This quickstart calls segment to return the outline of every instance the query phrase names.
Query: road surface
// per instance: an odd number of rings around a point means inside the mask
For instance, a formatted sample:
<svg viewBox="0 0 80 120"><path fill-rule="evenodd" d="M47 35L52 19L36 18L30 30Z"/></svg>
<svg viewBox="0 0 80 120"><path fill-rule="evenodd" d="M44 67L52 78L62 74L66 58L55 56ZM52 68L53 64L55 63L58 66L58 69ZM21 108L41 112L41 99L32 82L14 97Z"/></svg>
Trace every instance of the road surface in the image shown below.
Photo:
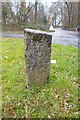
<svg viewBox="0 0 80 120"><path fill-rule="evenodd" d="M71 46L80 47L80 31L79 33L76 31L69 31L63 30L60 28L56 28L54 33L53 31L52 34L52 43L60 44L65 45ZM8 37L13 38L19 38L24 39L24 34L22 33L10 33L12 34L6 33L8 34L4 33L3 32L2 37L4 37L8 38L6 37L10 38ZM1 35L1 34L0 33L0 35Z"/></svg>
<svg viewBox="0 0 80 120"><path fill-rule="evenodd" d="M52 43L62 44L65 45L73 46L80 47L80 43L79 45L80 41L80 33L79 33L76 31L69 31L63 30L59 28L55 29L55 30L54 34L53 32Z"/></svg>

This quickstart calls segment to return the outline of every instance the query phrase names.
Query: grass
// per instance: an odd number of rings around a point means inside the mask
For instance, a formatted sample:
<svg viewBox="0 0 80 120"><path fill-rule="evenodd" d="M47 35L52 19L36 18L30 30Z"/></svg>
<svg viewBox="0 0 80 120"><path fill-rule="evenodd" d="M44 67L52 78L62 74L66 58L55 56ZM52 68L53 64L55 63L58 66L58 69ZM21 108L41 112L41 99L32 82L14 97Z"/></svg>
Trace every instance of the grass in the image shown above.
<svg viewBox="0 0 80 120"><path fill-rule="evenodd" d="M5 38L3 38L2 44L2 69L3 67L2 74L2 83L3 89L2 100L2 108L3 106L2 112L2 116L5 118L16 118L14 117L21 118L25 118L23 117L30 118L64 118L68 117L69 119L72 118L78 118L78 114L77 109L78 111L78 105L77 101L78 97L78 49L74 47L69 46L65 46L61 45L53 44L52 47L51 59L54 60L53 59L57 61L57 63L55 64L51 64L50 67L50 75L49 82L46 84L41 85L43 86L37 86L39 87L34 86L30 89L26 89L26 78L25 69L24 50L24 44L23 40L19 39Z"/></svg>

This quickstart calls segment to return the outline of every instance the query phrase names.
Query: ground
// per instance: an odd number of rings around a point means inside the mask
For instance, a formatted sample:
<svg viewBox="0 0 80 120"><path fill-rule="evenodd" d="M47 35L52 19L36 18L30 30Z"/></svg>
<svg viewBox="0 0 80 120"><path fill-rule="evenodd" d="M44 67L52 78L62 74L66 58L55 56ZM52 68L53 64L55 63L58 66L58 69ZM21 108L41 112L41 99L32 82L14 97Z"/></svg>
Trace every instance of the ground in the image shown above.
<svg viewBox="0 0 80 120"><path fill-rule="evenodd" d="M50 67L50 77L48 83L41 85L43 86L37 86L39 87L34 86L30 89L26 89L26 77L25 68L24 49L24 44L23 40L18 39L14 38L3 38L2 44L2 84L3 88L2 101L2 108L3 117L12 118L16 118L14 117L21 118L25 118L23 117L32 118L52 118L50 117L57 118L66 118L64 117L73 118L78 118L78 105L77 101L78 97L78 49L74 47L68 46L59 45L55 44L52 44L52 48L51 57L52 60L56 60L57 63L55 64L51 64Z"/></svg>

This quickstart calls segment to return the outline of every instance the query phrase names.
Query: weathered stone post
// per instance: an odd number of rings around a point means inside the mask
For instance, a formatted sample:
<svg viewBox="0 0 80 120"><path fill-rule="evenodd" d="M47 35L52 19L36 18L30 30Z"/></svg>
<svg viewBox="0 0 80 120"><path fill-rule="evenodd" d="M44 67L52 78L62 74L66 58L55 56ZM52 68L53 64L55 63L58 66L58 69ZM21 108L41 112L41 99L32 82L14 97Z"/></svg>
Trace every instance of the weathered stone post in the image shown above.
<svg viewBox="0 0 80 120"><path fill-rule="evenodd" d="M24 32L25 40L24 38L25 42L25 54L26 66L27 84L31 86L31 85L36 84L40 84L47 81L49 77L50 65L51 49L51 45L52 35L50 33L41 31L39 30L29 29L25 29Z"/></svg>

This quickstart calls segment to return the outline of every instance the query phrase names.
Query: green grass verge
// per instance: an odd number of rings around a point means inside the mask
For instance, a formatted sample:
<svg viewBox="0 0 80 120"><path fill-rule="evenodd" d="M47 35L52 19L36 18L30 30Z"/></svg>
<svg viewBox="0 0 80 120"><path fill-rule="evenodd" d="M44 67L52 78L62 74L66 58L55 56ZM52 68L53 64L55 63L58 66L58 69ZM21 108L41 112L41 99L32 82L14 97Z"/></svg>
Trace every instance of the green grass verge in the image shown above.
<svg viewBox="0 0 80 120"><path fill-rule="evenodd" d="M77 113L78 107L77 99L78 97L78 49L74 47L60 45L54 44L52 46L51 60L55 60L58 62L55 64L51 64L50 67L50 75L49 82L41 86L35 87L34 85L31 89L27 89L25 88L26 84L25 64L24 55L24 44L23 40L19 39L3 38L2 44L2 69L3 67L2 74L2 78L3 94L2 98L3 100L2 104L3 110L2 108L3 117L8 118L16 118L14 117L21 118L27 117L34 118L52 118L50 117L57 118L66 118L64 117L73 118L77 118L78 116L78 111Z"/></svg>

